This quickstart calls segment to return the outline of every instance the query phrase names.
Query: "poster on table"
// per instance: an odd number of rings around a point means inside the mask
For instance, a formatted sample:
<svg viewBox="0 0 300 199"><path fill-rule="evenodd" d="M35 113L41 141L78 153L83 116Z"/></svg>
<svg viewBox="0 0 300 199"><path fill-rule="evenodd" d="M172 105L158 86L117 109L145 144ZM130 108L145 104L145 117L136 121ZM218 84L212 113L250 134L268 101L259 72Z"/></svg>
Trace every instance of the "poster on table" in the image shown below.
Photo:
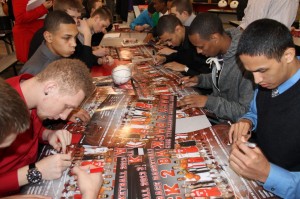
<svg viewBox="0 0 300 199"><path fill-rule="evenodd" d="M227 145L228 139L226 135L229 127L226 125L219 125L214 127L192 132L180 134L176 134L175 149L116 148L112 149L104 147L85 145L72 145L68 147L68 151L72 153L73 159L72 166L77 165L85 166L91 164L98 168L103 168L103 184L99 192L98 198L129 198L138 199L155 198L162 199L167 198L172 199L189 198L187 199L210 198L248 198L252 199L259 198L276 198L275 196L264 190L260 185L253 181L249 181L239 176L232 171L228 164L228 159L230 147ZM60 179L55 181L45 181L38 185L31 185L24 188L22 193L31 194L39 194L51 196L54 198L80 198L81 196L76 180L69 168Z"/></svg>
<svg viewBox="0 0 300 199"><path fill-rule="evenodd" d="M166 95L155 96L150 100L143 100L134 95L108 95L102 103L95 109L92 117L84 132L79 144L88 145L112 147L145 148L173 148L174 144L175 121L176 115L176 96Z"/></svg>

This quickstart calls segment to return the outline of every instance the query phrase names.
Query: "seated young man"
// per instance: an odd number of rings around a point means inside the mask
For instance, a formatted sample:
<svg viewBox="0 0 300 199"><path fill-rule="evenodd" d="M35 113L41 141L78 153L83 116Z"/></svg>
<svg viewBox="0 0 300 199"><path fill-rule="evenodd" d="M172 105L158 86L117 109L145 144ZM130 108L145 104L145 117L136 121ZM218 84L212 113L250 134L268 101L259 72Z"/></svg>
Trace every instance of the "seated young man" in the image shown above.
<svg viewBox="0 0 300 199"><path fill-rule="evenodd" d="M82 3L81 5L80 1L68 0L55 0L53 4L53 11L57 11L58 10L65 12L72 17L77 25L79 25L79 21L81 18L81 12L83 8ZM28 56L28 60L29 60L44 40L44 35L43 35L45 31L45 26L44 26L36 32L33 37L30 43L29 53Z"/></svg>
<svg viewBox="0 0 300 199"><path fill-rule="evenodd" d="M170 11L172 14L176 15L177 18L181 21L183 25L189 27L196 16L193 12L193 9L192 4L190 0L173 0Z"/></svg>
<svg viewBox="0 0 300 199"><path fill-rule="evenodd" d="M86 9L86 13L85 18L90 18L90 17L94 12L96 10L101 7L102 8L106 10L112 18L111 10L108 7L103 5L102 1L96 0L88 0L87 2ZM113 26L112 23L107 27L105 32L94 33L92 36L91 47L92 45L93 49L94 51L96 46L96 49L101 47L99 45L102 39L106 33L107 32L111 31ZM102 50L106 50L108 49L104 49Z"/></svg>
<svg viewBox="0 0 300 199"><path fill-rule="evenodd" d="M30 74L35 75L42 71L48 64L63 57L70 57L74 53L76 45L76 37L78 33L77 27L75 22L71 16L66 13L62 11L51 11L46 17L44 27L45 27L44 36L45 39L37 50L31 58L26 62L22 68L19 73L21 74L26 73Z"/></svg>
<svg viewBox="0 0 300 199"><path fill-rule="evenodd" d="M92 93L95 88L88 70L84 63L78 60L66 59L60 59L49 64L44 70L34 77L28 74L26 74L7 79L7 81L19 94L26 104L30 114L31 124L29 129L22 133L18 134L14 142L7 148L0 149L0 185L0 196L8 195L19 190L20 187L29 183L36 183L42 180L50 180L59 178L64 170L71 165L71 154L66 154L66 146L71 143L72 134L65 130L59 130L55 131L43 128L42 120L47 119L66 119L72 110L78 107L84 99ZM37 162L38 142L47 142L57 150L62 152L61 154L51 155ZM32 176L39 176L37 179Z"/></svg>
<svg viewBox="0 0 300 199"><path fill-rule="evenodd" d="M245 71L241 65L239 65L236 55L236 51L241 32L236 28L225 31L221 21L216 15L209 13L201 13L195 18L190 27L189 32L189 38L191 42L196 48L197 52L209 57L207 61L212 65L212 74L201 74L192 78L188 77L184 77L182 80L185 86L196 86L202 88L208 88L214 91L209 95L191 95L185 97L179 101L179 106L182 106L186 108L197 107L204 107L216 114L219 118L229 120L236 121L244 114L248 111L253 94L254 87L251 75L251 73Z"/></svg>
<svg viewBox="0 0 300 199"><path fill-rule="evenodd" d="M10 146L14 141L19 133L22 133L30 127L30 115L27 107L25 103L22 99L18 92L2 79L0 77L0 104L3 106L0 106L0 126L2 127L0 130L0 149ZM103 178L101 173L94 173L92 174L87 172L90 166L83 167L74 167L72 172L78 177L78 183L83 199L97 198L102 182ZM37 195L13 195L15 196L4 197L8 199L31 198L50 198L45 196Z"/></svg>
<svg viewBox="0 0 300 199"><path fill-rule="evenodd" d="M7 83L0 77L0 105L1 103L0 110L0 148L8 147L14 141L18 134L27 130L30 126L30 117L29 112L26 105L17 92Z"/></svg>
<svg viewBox="0 0 300 199"><path fill-rule="evenodd" d="M133 30L139 31L140 32L151 29L154 25L152 17L152 13L153 15L156 11L154 7L154 5L152 1L148 6L148 8L143 11L140 15L131 22L130 27Z"/></svg>
<svg viewBox="0 0 300 199"><path fill-rule="evenodd" d="M110 11L105 8L98 8L92 13L90 18L86 19L80 20L80 26L78 26L79 33L77 41L77 46L75 52L73 56L74 58L78 58L85 62L89 68L96 65L108 64L112 64L113 60L110 56L104 57L108 52L104 49L100 48L92 49L92 38L93 34L103 32L101 33L106 33L106 28L110 25L112 20Z"/></svg>
<svg viewBox="0 0 300 199"><path fill-rule="evenodd" d="M157 33L159 37L161 42L178 51L166 56L158 55L155 57L156 61L156 65L157 64L167 63L163 66L172 70L181 72L185 72L189 75L197 75L201 73L210 73L210 70L206 63L205 64L206 58L202 55L198 55L195 47L191 43L188 38L188 28L183 26L180 21L176 16L172 15L165 15L167 16L162 16L159 20L157 27Z"/></svg>
<svg viewBox="0 0 300 199"><path fill-rule="evenodd" d="M288 28L279 22L271 19L262 19L253 22L246 28L241 37L237 50L237 54L247 70L252 72L257 86L251 105L249 112L244 115L236 124L233 124L229 132L229 141L234 144L230 157L230 165L240 175L250 179L262 182L265 189L283 198L298 198L300 194L300 147L299 149L300 137L299 131L300 125L299 121L300 115L300 63L296 56L295 46L293 42L293 38ZM255 130L257 145L259 146L253 149L246 146L244 142L250 137L248 131Z"/></svg>

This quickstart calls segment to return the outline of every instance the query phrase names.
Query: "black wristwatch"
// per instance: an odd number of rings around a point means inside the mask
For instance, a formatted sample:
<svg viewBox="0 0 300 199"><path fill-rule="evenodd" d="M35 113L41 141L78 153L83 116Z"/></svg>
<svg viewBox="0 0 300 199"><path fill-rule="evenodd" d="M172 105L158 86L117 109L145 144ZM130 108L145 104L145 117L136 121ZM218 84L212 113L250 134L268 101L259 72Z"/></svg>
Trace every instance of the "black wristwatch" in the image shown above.
<svg viewBox="0 0 300 199"><path fill-rule="evenodd" d="M30 165L29 163L29 169L27 175L27 179L29 183L33 183L34 184L39 183L42 179L42 175L40 171L36 168L35 163L31 163Z"/></svg>

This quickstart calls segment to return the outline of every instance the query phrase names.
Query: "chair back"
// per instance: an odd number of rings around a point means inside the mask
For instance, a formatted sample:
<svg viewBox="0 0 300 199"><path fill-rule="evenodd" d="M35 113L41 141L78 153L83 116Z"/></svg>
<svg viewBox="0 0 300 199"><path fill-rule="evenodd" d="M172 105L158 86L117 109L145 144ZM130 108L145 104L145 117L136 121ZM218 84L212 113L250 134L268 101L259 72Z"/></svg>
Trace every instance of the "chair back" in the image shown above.
<svg viewBox="0 0 300 199"><path fill-rule="evenodd" d="M13 24L13 23L10 17L8 16L0 16L0 30L12 30Z"/></svg>

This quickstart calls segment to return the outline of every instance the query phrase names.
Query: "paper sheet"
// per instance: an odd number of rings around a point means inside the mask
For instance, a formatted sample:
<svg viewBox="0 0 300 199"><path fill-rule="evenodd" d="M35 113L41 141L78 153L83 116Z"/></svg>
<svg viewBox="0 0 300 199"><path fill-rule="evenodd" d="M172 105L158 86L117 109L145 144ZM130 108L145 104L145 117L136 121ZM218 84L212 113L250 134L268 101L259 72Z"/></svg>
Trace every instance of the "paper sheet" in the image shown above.
<svg viewBox="0 0 300 199"><path fill-rule="evenodd" d="M108 33L104 35L104 38L119 38L120 37L120 33Z"/></svg>
<svg viewBox="0 0 300 199"><path fill-rule="evenodd" d="M176 128L175 133L186 133L194 131L203 129L211 126L211 124L207 118L206 115L201 115L199 116L190 117L184 118L176 119Z"/></svg>

